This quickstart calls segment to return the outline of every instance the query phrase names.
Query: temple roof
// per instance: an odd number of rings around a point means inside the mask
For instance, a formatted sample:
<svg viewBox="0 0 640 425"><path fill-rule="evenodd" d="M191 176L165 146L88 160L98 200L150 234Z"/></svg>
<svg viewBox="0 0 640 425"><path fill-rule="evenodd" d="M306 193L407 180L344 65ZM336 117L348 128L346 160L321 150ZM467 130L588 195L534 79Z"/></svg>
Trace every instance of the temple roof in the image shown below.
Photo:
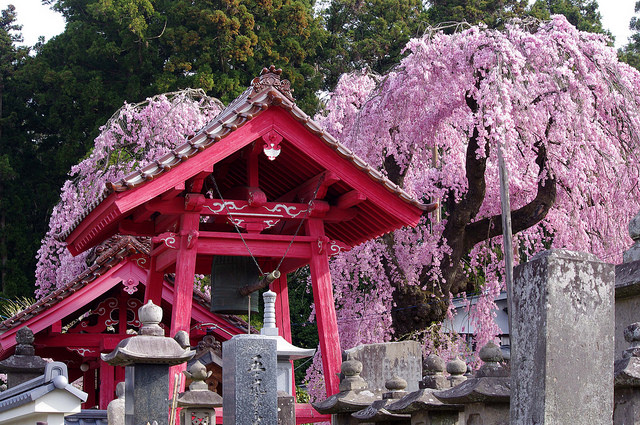
<svg viewBox="0 0 640 425"><path fill-rule="evenodd" d="M327 227L327 236L354 245L406 225L415 225L421 213L435 209L435 204L423 204L403 190L325 131L295 104L287 80L280 79L280 71L272 67L263 70L263 74L253 80L251 86L199 132L183 144L144 167L138 169L118 181L108 183L102 195L57 238L67 240L70 250L74 255L116 232L116 223L136 208L167 190L156 185L144 193L143 199L122 198L128 193L149 185L187 162L192 163L194 167L203 167L205 163L218 165L222 159L227 159L230 165L229 157L265 134L265 125L271 125L274 129L286 116L303 126L307 135L303 135L295 128L286 134L290 127L275 129L283 134L287 146L273 164L261 157L260 189L264 191L269 199L275 199L293 184L337 169L337 178L329 197L336 199L355 189L371 197L358 206L358 218ZM241 184L246 175L235 165L227 178L234 183ZM262 120L260 129L255 121L266 113L281 109L285 114L268 115L269 124ZM375 185L366 184L352 172L342 175L347 168L353 168ZM219 144L244 128L241 141L234 138L230 144ZM180 175L188 180L201 170L181 171ZM384 188L392 197L387 199L376 186ZM339 163L338 159L345 159L349 165ZM331 150L321 148L315 140ZM305 138L304 144L299 141L301 137ZM409 209L395 204L405 204ZM209 152L215 146L213 153Z"/></svg>
<svg viewBox="0 0 640 425"><path fill-rule="evenodd" d="M36 302L22 311L0 323L0 339L3 343L3 350L8 349L4 345L4 338L1 334L11 330L16 330L31 319L53 308L78 292L94 283L111 270L124 264L125 259L141 267L147 263L150 249L148 239L117 235L95 248L90 254L88 258L92 263L87 269L74 279ZM240 329L246 329L247 324L239 318L232 316L209 313L218 317L230 326ZM194 287L193 300L208 312L210 306L210 297ZM140 279L146 278L146 271L141 269ZM13 337L7 341L13 344ZM170 287L174 286L167 283L166 286ZM79 304L78 309L83 306Z"/></svg>

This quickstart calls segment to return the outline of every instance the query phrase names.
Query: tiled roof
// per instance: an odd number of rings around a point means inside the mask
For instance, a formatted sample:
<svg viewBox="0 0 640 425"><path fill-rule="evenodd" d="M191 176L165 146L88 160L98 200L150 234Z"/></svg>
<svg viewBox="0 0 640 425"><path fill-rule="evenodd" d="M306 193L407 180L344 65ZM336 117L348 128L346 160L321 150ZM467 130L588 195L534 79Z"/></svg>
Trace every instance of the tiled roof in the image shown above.
<svg viewBox="0 0 640 425"><path fill-rule="evenodd" d="M374 180L406 202L426 211L434 208L418 201L366 162L324 130L296 105L290 91L289 82L280 78L281 71L272 66L263 70L261 76L254 79L249 88L226 108L214 119L188 141L144 167L138 169L116 182L108 182L102 195L93 202L81 217L77 218L68 229L58 236L60 240L66 239L85 217L109 195L114 192L123 192L134 188L158 176L197 154L230 134L271 106L279 106L286 110L309 131L317 136L340 155L348 160Z"/></svg>
<svg viewBox="0 0 640 425"><path fill-rule="evenodd" d="M116 235L97 247L90 253L88 259L93 262L88 268L73 280L10 318L0 322L0 333L15 328L45 310L60 302L70 295L80 290L96 280L110 269L118 264L126 257L140 253L148 256L150 252L149 239L130 236ZM210 297L194 287L194 300L208 310L210 305ZM233 316L217 314L232 325L245 330L248 325L241 319Z"/></svg>

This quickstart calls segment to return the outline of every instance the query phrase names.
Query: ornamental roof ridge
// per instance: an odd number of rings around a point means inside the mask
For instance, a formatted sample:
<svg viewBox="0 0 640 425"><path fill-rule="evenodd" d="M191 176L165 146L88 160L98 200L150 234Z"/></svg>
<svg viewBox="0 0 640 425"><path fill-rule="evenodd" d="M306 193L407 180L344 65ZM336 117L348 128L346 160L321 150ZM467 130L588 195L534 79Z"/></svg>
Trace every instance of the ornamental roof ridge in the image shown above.
<svg viewBox="0 0 640 425"><path fill-rule="evenodd" d="M55 238L62 241L70 235L89 213L113 192L124 192L137 187L153 179L199 153L230 134L272 106L280 106L308 130L342 157L354 164L357 168L405 202L427 212L434 210L438 203L424 204L413 197L337 140L297 106L291 94L290 81L280 78L281 70L273 66L264 68L260 76L253 79L251 85L212 120L186 142L143 167L136 169L126 176L114 182L106 182L104 192L64 231Z"/></svg>

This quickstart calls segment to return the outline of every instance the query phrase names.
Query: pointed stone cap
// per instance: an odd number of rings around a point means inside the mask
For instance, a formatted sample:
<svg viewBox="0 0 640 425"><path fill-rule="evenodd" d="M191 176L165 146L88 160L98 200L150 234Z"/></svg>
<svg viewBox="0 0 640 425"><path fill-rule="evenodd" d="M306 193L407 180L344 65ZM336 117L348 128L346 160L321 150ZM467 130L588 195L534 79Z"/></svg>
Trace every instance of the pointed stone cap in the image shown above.
<svg viewBox="0 0 640 425"><path fill-rule="evenodd" d="M504 361L502 351L499 346L492 342L488 342L480 351L479 354L480 358L484 363L478 371L477 373L477 377L509 377L509 371L500 364Z"/></svg>
<svg viewBox="0 0 640 425"><path fill-rule="evenodd" d="M475 377L469 379L447 390L435 392L433 393L437 398L446 403L455 403L463 404L479 402L490 403L508 403L510 399L510 377L507 370L498 363L498 360L502 359L502 355L498 346L490 342L481 349L479 354L481 358L485 363L478 372Z"/></svg>
<svg viewBox="0 0 640 425"><path fill-rule="evenodd" d="M450 360L447 364L447 371L450 375L448 379L450 386L453 387L467 380L467 377L464 375L467 369L467 365L463 360L456 356L454 359Z"/></svg>
<svg viewBox="0 0 640 425"><path fill-rule="evenodd" d="M385 386L388 391L383 394L383 399L388 400L397 400L403 397L407 394L406 390L407 384L406 380L395 375L393 377L385 382Z"/></svg>
<svg viewBox="0 0 640 425"><path fill-rule="evenodd" d="M332 414L356 412L368 406L376 400L376 396L367 389L367 382L359 375L362 371L362 363L355 359L353 359L351 354L348 354L347 360L342 363L341 368L341 372L345 377L340 383L339 388L340 392L331 396L325 400L311 403L314 409L322 414Z"/></svg>
<svg viewBox="0 0 640 425"><path fill-rule="evenodd" d="M410 415L402 413L392 412L386 409L387 405L399 400L408 394L405 391L407 383L404 379L394 375L393 377L385 382L385 386L389 392L383 393L383 399L375 401L371 405L364 409L352 414L352 416L363 422L385 422L402 420L406 420L410 419Z"/></svg>
<svg viewBox="0 0 640 425"><path fill-rule="evenodd" d="M295 346L287 341L281 336L279 334L278 329L275 324L275 306L276 294L272 291L268 290L263 294L264 306L264 325L261 331L261 335L269 336L276 339L277 347L276 346L278 360L295 360L313 356L315 353L315 349L306 349Z"/></svg>
<svg viewBox="0 0 640 425"><path fill-rule="evenodd" d="M191 351L189 347L184 348L184 334L177 335L182 344L175 339L164 337L164 331L159 325L162 319L162 309L150 301L145 305L139 308L138 313L141 323L140 334L123 340L119 343L115 350L106 354L101 354L102 360L114 366L126 366L134 364L165 364L170 366L180 364L189 360L195 355L195 351Z"/></svg>
<svg viewBox="0 0 640 425"><path fill-rule="evenodd" d="M430 388L431 389L444 389L450 386L448 380L443 374L445 367L445 362L441 357L435 354L430 354L423 362L423 373L424 375L422 380L419 384L419 388L424 389Z"/></svg>
<svg viewBox="0 0 640 425"><path fill-rule="evenodd" d="M183 371L183 374L193 382L189 385L189 390L180 394L177 400L178 407L203 408L207 408L212 409L216 407L221 407L223 403L222 397L218 394L208 389L208 385L205 381L213 372L207 371L205 366L197 360L189 369L189 371Z"/></svg>

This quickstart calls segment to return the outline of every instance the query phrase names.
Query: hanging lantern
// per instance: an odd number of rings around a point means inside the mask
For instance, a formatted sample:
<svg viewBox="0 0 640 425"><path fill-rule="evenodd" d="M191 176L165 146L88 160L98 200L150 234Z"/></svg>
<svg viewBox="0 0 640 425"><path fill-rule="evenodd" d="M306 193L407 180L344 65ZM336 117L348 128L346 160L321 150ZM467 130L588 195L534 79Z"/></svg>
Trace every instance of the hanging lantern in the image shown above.
<svg viewBox="0 0 640 425"><path fill-rule="evenodd" d="M211 282L211 311L223 314L247 314L250 300L250 307L252 312L258 312L259 294L257 290L247 297L240 294L240 289L253 284L259 279L259 272L254 262L250 257L229 256L215 256L212 263Z"/></svg>

